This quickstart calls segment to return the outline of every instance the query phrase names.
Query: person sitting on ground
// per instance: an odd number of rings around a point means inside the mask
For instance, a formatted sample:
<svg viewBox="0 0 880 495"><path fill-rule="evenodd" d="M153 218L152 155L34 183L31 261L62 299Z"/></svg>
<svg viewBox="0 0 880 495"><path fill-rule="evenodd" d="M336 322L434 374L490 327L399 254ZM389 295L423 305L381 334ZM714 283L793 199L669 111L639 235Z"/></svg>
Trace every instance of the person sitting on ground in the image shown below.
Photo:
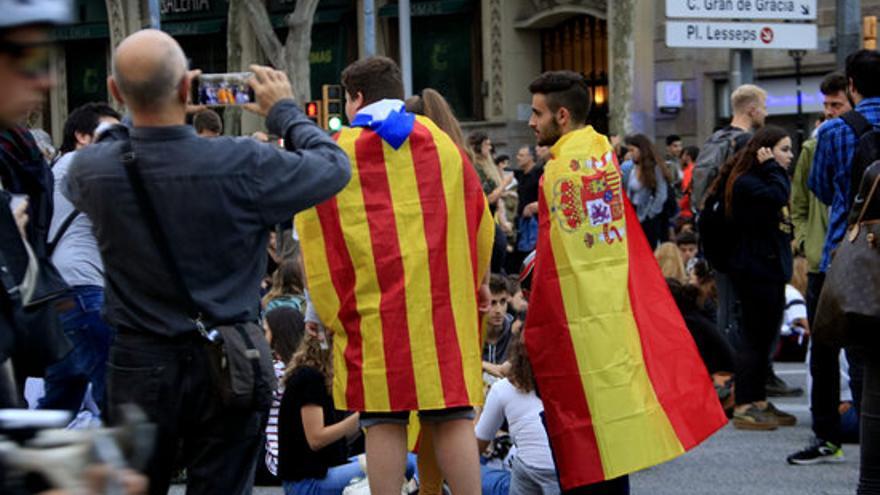
<svg viewBox="0 0 880 495"><path fill-rule="evenodd" d="M483 494L498 494L525 495L542 494L547 495L560 493L558 478L546 431L542 422L543 404L535 390L535 382L521 334L516 334L511 340L509 352L511 366L507 377L494 384L489 392L484 410L476 426L476 435L480 451L484 453L505 421L516 449L516 453L512 461L512 468L509 474L483 468ZM507 485L498 481L499 474L509 478L509 491L497 488Z"/></svg>
<svg viewBox="0 0 880 495"><path fill-rule="evenodd" d="M218 114L213 110L209 109L205 109L196 113L193 117L193 125L199 137L210 138L221 136L223 129L223 125L222 120Z"/></svg>
<svg viewBox="0 0 880 495"><path fill-rule="evenodd" d="M285 374L285 389L280 407L278 428L279 440L278 475L282 481L285 495L340 495L352 479L366 477L358 458L348 458L346 439L359 435L359 413L351 414L343 419L336 410L331 392L332 388L333 370L330 336L321 331L316 336L306 333ZM411 477L415 470L415 456L408 454L406 476Z"/></svg>
<svg viewBox="0 0 880 495"><path fill-rule="evenodd" d="M302 313L292 307L280 306L266 312L263 321L264 332L273 354L273 365L278 382L273 397L266 429L266 452L265 459L266 469L273 475L278 476L278 426L279 410L284 392L284 372L291 361L295 352L299 347L304 335L304 323Z"/></svg>
<svg viewBox="0 0 880 495"><path fill-rule="evenodd" d="M486 317L486 334L482 351L483 371L492 377L504 377L508 368L508 348L512 334L511 329L514 319L508 312L508 304L510 299L506 279L499 274L492 274L489 283L489 287L491 294L491 303L489 311Z"/></svg>
<svg viewBox="0 0 880 495"><path fill-rule="evenodd" d="M676 244L670 242L666 242L659 245L655 251L655 256L665 278L671 278L683 283L687 280L684 262L680 251Z"/></svg>
<svg viewBox="0 0 880 495"><path fill-rule="evenodd" d="M299 262L295 259L284 259L272 275L272 286L262 301L266 313L277 307L286 306L292 307L301 313L304 311L304 287Z"/></svg>
<svg viewBox="0 0 880 495"><path fill-rule="evenodd" d="M675 242L681 254L682 260L686 268L690 264L692 260L696 259L699 251L698 242L696 234L689 231L684 231L677 235Z"/></svg>

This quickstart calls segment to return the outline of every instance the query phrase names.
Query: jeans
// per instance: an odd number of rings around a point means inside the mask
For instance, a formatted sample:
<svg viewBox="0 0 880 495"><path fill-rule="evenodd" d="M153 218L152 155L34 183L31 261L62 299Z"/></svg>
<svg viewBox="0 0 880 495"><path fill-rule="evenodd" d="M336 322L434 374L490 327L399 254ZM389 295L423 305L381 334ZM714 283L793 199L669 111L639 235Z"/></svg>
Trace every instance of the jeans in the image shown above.
<svg viewBox="0 0 880 495"><path fill-rule="evenodd" d="M166 495L177 458L187 470L187 495L212 495L217 494L242 495L251 493L256 465L268 411L243 408L231 408L222 404L209 360L209 343L195 332L172 337L120 328L110 352L107 381L110 421L115 424L120 421L120 406L131 403L140 407L157 429L154 448L143 470L149 479L149 494Z"/></svg>
<svg viewBox="0 0 880 495"><path fill-rule="evenodd" d="M861 495L880 495L880 359L876 355L876 350L872 349L865 353L864 374L864 390L862 396L861 425L860 429L861 445L860 477L857 493Z"/></svg>
<svg viewBox="0 0 880 495"><path fill-rule="evenodd" d="M283 481L284 495L340 495L348 484L355 478L363 478L367 476L360 467L357 457L352 457L348 463L330 468L324 478L318 479L305 479L297 481ZM410 452L407 456L407 463L406 476L408 480L416 473L416 456Z"/></svg>
<svg viewBox="0 0 880 495"><path fill-rule="evenodd" d="M770 361L769 356L772 345L779 333L785 305L785 284L734 276L732 280L736 295L741 307L742 318L739 333L741 340L736 376L736 404L741 405L766 400L766 386Z"/></svg>
<svg viewBox="0 0 880 495"><path fill-rule="evenodd" d="M561 490L557 474L555 470L548 470L538 469L528 466L515 456L512 462L512 472L509 493L511 495L559 495Z"/></svg>
<svg viewBox="0 0 880 495"><path fill-rule="evenodd" d="M741 338L739 333L740 321L740 309L732 280L729 275L721 272L716 272L715 275L719 301L717 311L717 327L728 340L736 353L739 353L742 345Z"/></svg>
<svg viewBox="0 0 880 495"><path fill-rule="evenodd" d="M505 469L491 468L481 464L481 491L482 495L508 495L510 492L511 476L511 472Z"/></svg>
<svg viewBox="0 0 880 495"><path fill-rule="evenodd" d="M89 382L92 386L91 394L102 414L106 408L105 385L106 365L114 335L113 329L103 321L100 313L104 303L104 289L98 286L74 286L70 297L59 302L59 317L63 330L73 347L72 351L63 359L47 368L45 378L45 395L38 403L38 408L67 410L75 413L79 410Z"/></svg>

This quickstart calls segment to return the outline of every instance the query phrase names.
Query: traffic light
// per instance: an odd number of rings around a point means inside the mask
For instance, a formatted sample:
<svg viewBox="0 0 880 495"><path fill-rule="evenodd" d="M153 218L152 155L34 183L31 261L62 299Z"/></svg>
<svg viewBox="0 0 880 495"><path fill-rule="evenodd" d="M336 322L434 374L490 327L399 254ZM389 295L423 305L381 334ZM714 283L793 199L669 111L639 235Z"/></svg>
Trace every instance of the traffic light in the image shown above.
<svg viewBox="0 0 880 495"><path fill-rule="evenodd" d="M865 16L863 19L863 48L871 50L877 50L877 16Z"/></svg>
<svg viewBox="0 0 880 495"><path fill-rule="evenodd" d="M342 86L326 84L322 86L322 100L323 104L322 123L322 127L332 132L337 132L342 128L343 122L343 101Z"/></svg>
<svg viewBox="0 0 880 495"><path fill-rule="evenodd" d="M320 99L315 101L311 101L306 103L305 110L306 116L311 120L320 126L322 124L321 115L321 107L322 105Z"/></svg>

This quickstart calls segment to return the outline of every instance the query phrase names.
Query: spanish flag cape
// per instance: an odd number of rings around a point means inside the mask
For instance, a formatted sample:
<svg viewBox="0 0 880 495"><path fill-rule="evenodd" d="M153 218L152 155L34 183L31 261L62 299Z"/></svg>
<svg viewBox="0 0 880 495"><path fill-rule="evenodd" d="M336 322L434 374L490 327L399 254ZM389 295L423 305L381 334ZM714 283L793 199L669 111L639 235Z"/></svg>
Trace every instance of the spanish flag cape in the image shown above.
<svg viewBox="0 0 880 495"><path fill-rule="evenodd" d="M547 430L562 487L568 489L612 479L674 458L697 445L727 422L708 374L642 232L636 214L622 192L621 175L608 139L588 127L564 135L552 149L552 160L546 165L539 193L539 234L525 339L539 394L544 404Z"/></svg>
<svg viewBox="0 0 880 495"><path fill-rule="evenodd" d="M488 268L495 229L477 174L458 146L429 119L404 112L395 100L394 110L380 118L360 112L352 125L336 135L337 144L347 153L353 168L351 182L334 198L296 216L310 297L324 325L334 332L334 400L338 409L375 412L426 410L482 404L481 347L477 292Z"/></svg>

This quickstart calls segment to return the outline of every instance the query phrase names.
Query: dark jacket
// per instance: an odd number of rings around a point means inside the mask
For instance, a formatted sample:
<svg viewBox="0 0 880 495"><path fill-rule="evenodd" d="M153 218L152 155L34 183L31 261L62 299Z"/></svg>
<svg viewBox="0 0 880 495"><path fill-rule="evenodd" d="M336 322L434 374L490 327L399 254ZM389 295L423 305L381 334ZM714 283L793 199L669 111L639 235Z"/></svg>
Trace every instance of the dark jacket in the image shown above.
<svg viewBox="0 0 880 495"><path fill-rule="evenodd" d="M259 283L265 273L269 227L290 219L295 213L331 198L348 183L352 170L345 154L326 133L313 123L289 100L274 105L266 120L268 131L283 137L287 151L249 138L199 138L190 125L131 129L131 141L144 181L186 283L207 325L257 320L260 306ZM79 151L62 188L72 203L92 220L106 272L105 318L111 325L170 335L195 330L185 305L180 299L139 208L120 159L120 143L110 139Z"/></svg>
<svg viewBox="0 0 880 495"><path fill-rule="evenodd" d="M785 170L774 160L770 160L738 178L733 186L732 211L734 228L736 229L736 247L733 252L730 264L732 274L754 280L762 280L784 284L790 280L792 273L792 258L791 243L793 230L788 213L788 202L790 195L790 180Z"/></svg>

